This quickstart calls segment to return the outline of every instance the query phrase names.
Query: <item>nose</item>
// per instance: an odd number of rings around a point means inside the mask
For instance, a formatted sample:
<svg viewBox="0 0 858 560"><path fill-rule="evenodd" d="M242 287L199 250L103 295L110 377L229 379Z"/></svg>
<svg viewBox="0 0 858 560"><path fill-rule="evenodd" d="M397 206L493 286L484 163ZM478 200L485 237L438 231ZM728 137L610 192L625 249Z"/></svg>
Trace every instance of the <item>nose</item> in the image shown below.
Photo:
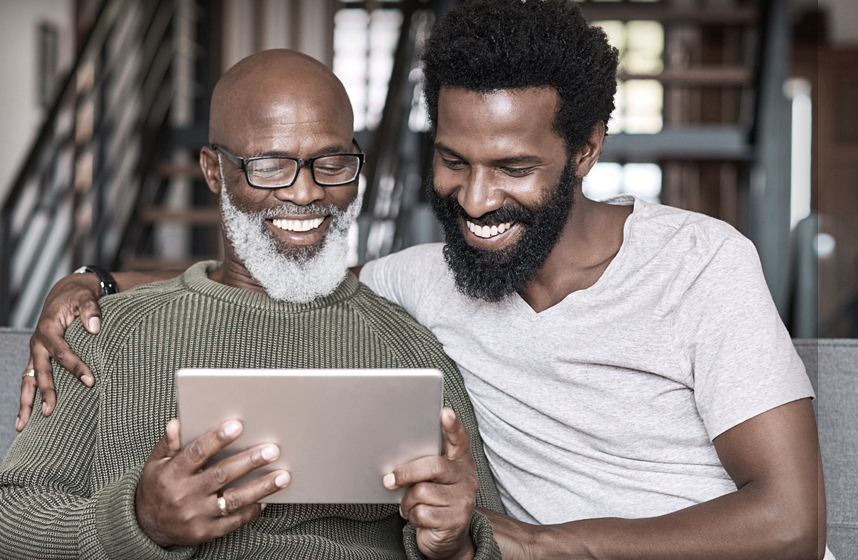
<svg viewBox="0 0 858 560"><path fill-rule="evenodd" d="M457 194L457 199L460 205L471 217L478 218L489 212L499 209L503 203L502 191L493 175L492 170L479 166L473 166Z"/></svg>
<svg viewBox="0 0 858 560"><path fill-rule="evenodd" d="M295 182L290 186L277 189L274 190L274 196L280 200L285 201L289 201L301 206L305 206L324 199L326 194L325 189L313 180L311 169L307 166L303 166L298 172Z"/></svg>

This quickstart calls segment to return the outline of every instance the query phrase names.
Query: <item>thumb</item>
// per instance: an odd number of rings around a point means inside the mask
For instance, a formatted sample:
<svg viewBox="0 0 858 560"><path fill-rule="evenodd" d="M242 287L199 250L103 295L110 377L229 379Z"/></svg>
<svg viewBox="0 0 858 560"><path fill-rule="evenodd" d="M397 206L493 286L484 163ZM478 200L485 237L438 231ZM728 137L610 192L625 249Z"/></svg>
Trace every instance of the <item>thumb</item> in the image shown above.
<svg viewBox="0 0 858 560"><path fill-rule="evenodd" d="M180 431L179 420L174 418L169 421L166 427L165 432L161 439L155 446L150 456L150 460L154 460L170 458L176 455L181 450Z"/></svg>
<svg viewBox="0 0 858 560"><path fill-rule="evenodd" d="M444 407L441 413L442 435L445 448L445 455L449 460L456 461L471 458L471 453L470 438L466 428L452 409L448 407Z"/></svg>

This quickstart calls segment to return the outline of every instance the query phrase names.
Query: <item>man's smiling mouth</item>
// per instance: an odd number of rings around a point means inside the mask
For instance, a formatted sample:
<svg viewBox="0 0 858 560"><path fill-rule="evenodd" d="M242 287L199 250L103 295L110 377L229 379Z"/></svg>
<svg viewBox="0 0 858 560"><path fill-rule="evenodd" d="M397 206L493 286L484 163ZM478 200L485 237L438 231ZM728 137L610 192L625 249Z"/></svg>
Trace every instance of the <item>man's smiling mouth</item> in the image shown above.
<svg viewBox="0 0 858 560"><path fill-rule="evenodd" d="M512 226L512 222L508 222L490 226L480 226L475 224L469 220L466 220L467 228L475 235L482 238L491 238L501 234L508 230Z"/></svg>
<svg viewBox="0 0 858 560"><path fill-rule="evenodd" d="M316 229L324 222L325 218L323 217L317 217L319 218L305 219L288 219L276 218L271 220L271 223L276 227L282 230L300 232L308 231Z"/></svg>

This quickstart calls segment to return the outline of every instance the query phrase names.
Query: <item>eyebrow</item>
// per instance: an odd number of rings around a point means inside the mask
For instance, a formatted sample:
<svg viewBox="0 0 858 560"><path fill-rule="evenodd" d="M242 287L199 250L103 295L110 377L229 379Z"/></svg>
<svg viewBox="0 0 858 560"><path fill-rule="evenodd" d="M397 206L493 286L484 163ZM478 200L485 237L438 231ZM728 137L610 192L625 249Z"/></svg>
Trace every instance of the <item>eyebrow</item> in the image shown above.
<svg viewBox="0 0 858 560"><path fill-rule="evenodd" d="M309 157L315 157L340 153L352 153L341 145L330 145L322 148L316 152L316 155ZM261 157L288 157L292 158L297 157L281 151L257 151L252 153L248 158Z"/></svg>
<svg viewBox="0 0 858 560"><path fill-rule="evenodd" d="M519 154L492 160L490 163L497 166L504 166L524 163L533 164L543 163L544 159L536 155L524 154ZM467 159L463 157L454 150L441 142L436 142L434 148L438 150L449 153L451 155L457 158L467 161Z"/></svg>

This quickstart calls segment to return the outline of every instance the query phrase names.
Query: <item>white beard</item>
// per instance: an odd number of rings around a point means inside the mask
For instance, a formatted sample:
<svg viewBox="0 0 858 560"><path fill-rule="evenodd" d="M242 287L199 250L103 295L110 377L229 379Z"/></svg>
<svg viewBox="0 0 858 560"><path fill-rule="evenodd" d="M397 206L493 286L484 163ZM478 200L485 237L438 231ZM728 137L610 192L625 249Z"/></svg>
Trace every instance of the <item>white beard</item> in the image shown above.
<svg viewBox="0 0 858 560"><path fill-rule="evenodd" d="M332 293L342 282L348 272L349 229L356 220L361 208L361 196L357 196L344 212L334 205L324 206L315 205L299 206L287 201L280 207L256 213L245 213L234 207L229 198L224 179L221 183L221 210L224 230L234 252L254 279L262 286L270 297L278 300L296 303L307 303ZM265 219L290 214L303 214L316 213L321 210L331 214L331 222L318 250L311 254L312 250L297 249L294 255L288 256L282 253L264 223Z"/></svg>

